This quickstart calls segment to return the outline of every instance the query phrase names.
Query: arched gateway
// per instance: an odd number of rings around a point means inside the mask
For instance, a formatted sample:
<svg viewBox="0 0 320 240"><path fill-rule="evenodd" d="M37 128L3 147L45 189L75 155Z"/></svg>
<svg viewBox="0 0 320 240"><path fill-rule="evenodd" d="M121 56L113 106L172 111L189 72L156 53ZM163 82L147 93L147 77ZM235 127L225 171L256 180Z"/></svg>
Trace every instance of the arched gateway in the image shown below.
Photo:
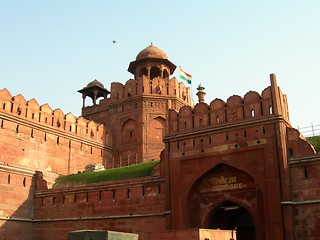
<svg viewBox="0 0 320 240"><path fill-rule="evenodd" d="M235 230L235 234L238 240L252 240L261 239L259 229L262 224L263 206L261 194L258 185L250 175L236 168L223 164L219 164L197 180L190 191L187 202L189 212L188 215L191 229L197 227L214 229Z"/></svg>
<svg viewBox="0 0 320 240"><path fill-rule="evenodd" d="M230 230L235 230L235 234L238 240L240 239L252 240L256 239L255 236L255 226L253 220L248 210L244 207L229 201L225 201L225 202L218 206L211 214L208 219L208 223L207 228L217 229Z"/></svg>

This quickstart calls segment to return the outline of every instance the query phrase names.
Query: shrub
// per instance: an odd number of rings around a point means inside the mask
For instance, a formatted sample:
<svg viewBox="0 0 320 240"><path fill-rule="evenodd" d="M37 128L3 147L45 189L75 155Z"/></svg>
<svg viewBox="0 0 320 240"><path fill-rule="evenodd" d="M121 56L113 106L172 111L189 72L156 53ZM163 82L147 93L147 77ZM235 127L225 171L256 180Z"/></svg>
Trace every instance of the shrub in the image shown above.
<svg viewBox="0 0 320 240"><path fill-rule="evenodd" d="M318 154L320 151L320 136L314 136L312 137L307 137L307 141L312 144L315 148Z"/></svg>

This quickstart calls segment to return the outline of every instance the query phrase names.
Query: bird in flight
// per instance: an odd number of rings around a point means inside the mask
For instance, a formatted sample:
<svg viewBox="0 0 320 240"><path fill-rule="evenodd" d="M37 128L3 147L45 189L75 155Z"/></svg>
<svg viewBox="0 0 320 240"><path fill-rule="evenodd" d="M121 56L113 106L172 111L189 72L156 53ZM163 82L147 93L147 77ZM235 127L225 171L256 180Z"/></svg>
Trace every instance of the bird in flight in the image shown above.
<svg viewBox="0 0 320 240"><path fill-rule="evenodd" d="M115 44L118 43L114 40L112 41L114 45Z"/></svg>

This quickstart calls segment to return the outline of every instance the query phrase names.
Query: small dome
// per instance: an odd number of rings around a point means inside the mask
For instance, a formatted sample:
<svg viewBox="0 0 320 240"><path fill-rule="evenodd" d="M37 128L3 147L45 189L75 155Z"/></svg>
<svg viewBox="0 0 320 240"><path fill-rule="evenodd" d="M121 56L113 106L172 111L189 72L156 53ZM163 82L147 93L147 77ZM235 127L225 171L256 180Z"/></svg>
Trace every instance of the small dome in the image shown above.
<svg viewBox="0 0 320 240"><path fill-rule="evenodd" d="M99 86L97 87L104 88L104 85L96 79L94 80L87 85L87 89L89 87Z"/></svg>
<svg viewBox="0 0 320 240"><path fill-rule="evenodd" d="M156 47L151 43L151 45L143 50L137 55L136 60L138 60L146 58L153 58L168 59L168 57L163 51Z"/></svg>

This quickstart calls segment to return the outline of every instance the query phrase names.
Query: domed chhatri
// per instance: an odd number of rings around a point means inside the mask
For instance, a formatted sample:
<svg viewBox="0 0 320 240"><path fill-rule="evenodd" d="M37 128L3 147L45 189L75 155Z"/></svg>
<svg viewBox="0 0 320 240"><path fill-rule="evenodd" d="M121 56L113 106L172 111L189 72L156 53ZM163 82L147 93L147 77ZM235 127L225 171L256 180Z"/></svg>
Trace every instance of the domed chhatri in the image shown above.
<svg viewBox="0 0 320 240"><path fill-rule="evenodd" d="M130 62L128 69L130 73L134 74L136 80L140 78L143 74L151 79L157 77L161 77L169 80L169 76L172 75L176 67L168 58L167 54L160 49L155 46L151 43L148 47L139 52L137 56L135 61Z"/></svg>
<svg viewBox="0 0 320 240"><path fill-rule="evenodd" d="M137 55L136 60L139 60L147 58L153 58L168 59L168 56L160 49L155 46L151 43L148 47L144 49Z"/></svg>
<svg viewBox="0 0 320 240"><path fill-rule="evenodd" d="M87 86L80 90L77 91L82 94L83 102L83 109L85 106L85 99L86 97L90 97L92 100L94 105L96 105L96 102L99 97L103 97L105 99L108 97L106 96L110 93L105 87L104 89L104 85L96 79L87 84Z"/></svg>
<svg viewBox="0 0 320 240"><path fill-rule="evenodd" d="M99 86L97 87L104 88L104 85L96 79L92 81L87 85L87 89L89 87Z"/></svg>

